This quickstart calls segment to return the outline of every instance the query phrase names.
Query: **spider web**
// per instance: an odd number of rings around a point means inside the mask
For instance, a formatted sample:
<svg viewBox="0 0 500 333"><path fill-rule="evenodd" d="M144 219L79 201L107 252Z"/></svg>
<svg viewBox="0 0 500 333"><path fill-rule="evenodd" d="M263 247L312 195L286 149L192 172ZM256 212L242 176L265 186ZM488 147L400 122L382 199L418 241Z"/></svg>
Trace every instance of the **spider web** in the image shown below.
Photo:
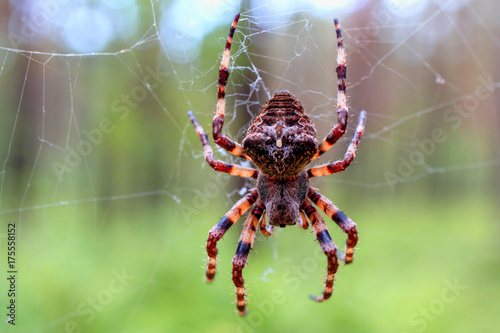
<svg viewBox="0 0 500 333"><path fill-rule="evenodd" d="M223 1L208 9L200 5L190 17L167 24L184 5L150 0L131 4L141 15L131 33L119 35L103 49L86 51L71 42L70 36L81 7L93 5L78 1L32 1L33 8L64 19L53 25L41 22L41 29L26 38L22 17L37 17L11 1L11 19L1 27L0 52L0 80L2 88L2 114L0 141L0 217L2 221L2 270L6 262L7 223L16 223L19 267L19 324L40 331L62 331L73 323L84 330L103 316L116 331L128 331L150 296L151 289L163 280L162 265L171 265L176 247L193 240L200 227L207 231L217 218L205 212L217 201L228 210L253 184L216 173L205 165L200 145L185 113L191 109L207 132L215 109L218 69L229 25L238 8ZM436 174L445 174L451 183L465 174L498 174L500 155L495 145L500 143L498 109L499 72L494 63L500 51L500 36L495 4L482 1L427 1L417 5L394 1L366 3L362 1L323 6L320 2L285 5L279 0L256 5L240 4L241 17L232 48L224 133L240 143L253 118L275 91L286 89L297 95L315 124L321 140L335 122L336 88L335 66L336 42L331 17L339 16L347 52L350 117L347 135L316 164L334 161L345 152L360 111L367 110L367 127L355 162L346 173L312 181L327 196L334 187L341 202L352 193L392 193L406 186L426 187ZM133 242L141 242L147 261L133 268L104 255L102 234L112 229L119 234L121 222L128 228L145 228L154 240L140 236ZM113 321L115 302L133 302L120 321ZM215 147L217 158L249 167L247 163ZM174 295L187 290L196 277L189 277L177 286ZM114 256L122 253L136 257L111 239ZM110 282L122 281L123 292L114 293ZM270 240L275 260L279 257L276 238ZM101 311L88 305L87 297L96 298ZM83 273L68 286L65 277L73 278L75 270ZM34 280L22 271L43 276L42 282ZM52 279L62 286L52 289L45 284ZM4 279L0 285L0 292L9 289ZM153 207L162 213L144 214ZM79 233L86 235L84 243L76 237ZM47 289L57 291L48 300ZM263 281L272 270L272 265L262 276ZM95 284L85 284L86 279L95 279ZM53 262L38 259L57 257ZM67 303L69 311L58 310ZM81 291L68 292L79 286Z"/></svg>

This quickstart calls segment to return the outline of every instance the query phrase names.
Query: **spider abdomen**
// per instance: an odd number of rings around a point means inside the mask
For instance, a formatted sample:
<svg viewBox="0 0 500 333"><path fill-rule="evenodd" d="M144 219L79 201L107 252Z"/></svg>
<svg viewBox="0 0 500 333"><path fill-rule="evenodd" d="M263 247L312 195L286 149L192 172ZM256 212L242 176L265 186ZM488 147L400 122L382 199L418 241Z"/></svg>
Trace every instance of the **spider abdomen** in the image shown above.
<svg viewBox="0 0 500 333"><path fill-rule="evenodd" d="M318 143L316 137L316 132L314 127L299 101L291 93L284 91L280 91L273 95L264 107L260 115L254 120L243 141L243 148L260 170L269 177L288 178L297 176L313 157L317 150Z"/></svg>

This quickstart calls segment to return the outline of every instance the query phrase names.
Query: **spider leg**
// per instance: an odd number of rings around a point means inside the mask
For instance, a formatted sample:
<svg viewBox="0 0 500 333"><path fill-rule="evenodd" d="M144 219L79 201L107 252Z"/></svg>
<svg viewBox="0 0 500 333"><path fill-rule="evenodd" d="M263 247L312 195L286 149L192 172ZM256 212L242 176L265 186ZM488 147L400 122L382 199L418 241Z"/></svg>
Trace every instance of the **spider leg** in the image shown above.
<svg viewBox="0 0 500 333"><path fill-rule="evenodd" d="M233 165L229 163L217 160L214 157L212 149L208 141L208 137L196 119L191 111L188 111L188 115L200 139L204 149L204 155L206 160L211 167L215 170L221 172L230 173L228 174L244 177L257 178L259 172L255 169L242 167L243 166Z"/></svg>
<svg viewBox="0 0 500 333"><path fill-rule="evenodd" d="M307 172L309 178L319 176L323 176L332 174L340 172L346 169L350 165L353 160L355 156L355 152L357 148L363 134L364 129L366 120L366 111L361 111L358 125L356 131L346 152L343 159L336 162L315 167L308 169Z"/></svg>
<svg viewBox="0 0 500 333"><path fill-rule="evenodd" d="M217 251L217 242L223 237L226 232L256 201L258 197L257 189L253 189L251 192L241 199L229 210L209 232L209 235L207 240L206 249L208 256L208 260L206 272L206 280L210 283L213 279L216 271Z"/></svg>
<svg viewBox="0 0 500 333"><path fill-rule="evenodd" d="M260 232L266 236L270 236L272 233L274 229L274 226L272 225L266 225L266 216L265 212L264 212L260 220ZM263 206L262 208L264 208Z"/></svg>
<svg viewBox="0 0 500 333"><path fill-rule="evenodd" d="M315 297L311 295L310 298L318 302L324 301L331 297L333 290L334 278L339 265L337 255L338 249L332 240L327 227L323 219L316 209L312 205L310 200L306 199L301 208L311 221L314 233L324 253L327 257L328 262L327 269L327 273L325 277L325 286L322 295Z"/></svg>
<svg viewBox="0 0 500 333"><path fill-rule="evenodd" d="M231 140L222 133L222 128L224 123L225 107L225 98L226 86L229 75L228 64L229 66L230 50L236 26L240 16L239 12L235 17L229 33L221 62L219 74L217 110L213 120L213 139L216 144L233 154L251 160L251 159L242 149L241 145Z"/></svg>
<svg viewBox="0 0 500 333"><path fill-rule="evenodd" d="M317 153L313 156L312 160L318 157L330 149L339 138L343 136L346 130L348 114L346 91L346 65L345 52L340 26L338 20L334 19L337 38L337 62L338 64L336 69L338 82L337 110L338 118L338 122L332 129L327 136L319 146Z"/></svg>
<svg viewBox="0 0 500 333"><path fill-rule="evenodd" d="M232 274L232 279L236 289L236 298L237 308L240 315L245 315L246 312L245 307L246 304L245 299L245 294L244 279L242 273L242 271L247 262L248 255L253 244L255 237L257 226L262 215L261 210L253 210L248 216L243 228L239 241L235 255L232 260L233 267Z"/></svg>
<svg viewBox="0 0 500 333"><path fill-rule="evenodd" d="M327 198L318 192L311 188L309 188L308 197L313 202L333 220L348 236L346 241L345 258L345 264L348 264L352 262L354 253L354 249L358 241L358 235L355 223L339 209Z"/></svg>
<svg viewBox="0 0 500 333"><path fill-rule="evenodd" d="M304 213L303 210L300 210L301 219L299 219L298 224L304 229L308 229L309 225L307 218Z"/></svg>

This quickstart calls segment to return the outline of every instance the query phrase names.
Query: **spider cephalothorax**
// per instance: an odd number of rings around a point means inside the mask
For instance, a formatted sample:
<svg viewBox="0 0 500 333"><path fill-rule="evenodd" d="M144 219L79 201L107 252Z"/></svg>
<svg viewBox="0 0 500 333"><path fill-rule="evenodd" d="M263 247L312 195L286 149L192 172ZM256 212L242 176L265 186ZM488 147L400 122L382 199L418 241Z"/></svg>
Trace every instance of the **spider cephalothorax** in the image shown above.
<svg viewBox="0 0 500 333"><path fill-rule="evenodd" d="M315 129L299 101L290 93L286 91L280 91L272 96L263 109L260 115L254 120L242 142L245 153L249 155L254 163L262 173L271 178L288 178L297 176L309 162L317 151L318 144Z"/></svg>
<svg viewBox="0 0 500 333"><path fill-rule="evenodd" d="M338 49L337 62L338 93L337 104L337 123L322 142L318 145L315 128L298 100L289 92L281 91L272 96L250 127L241 145L222 134L222 127L224 123L226 83L229 75L228 64L233 35L239 18L239 13L235 18L230 30L220 67L217 108L213 121L213 137L216 144L235 155L249 160L254 163L257 169L234 165L215 159L206 134L195 118L192 112L187 112L203 144L205 160L217 171L258 180L256 187L234 205L209 232L206 248L208 256L206 276L208 282L212 281L216 272L217 243L234 223L253 206L244 225L233 261L232 279L236 288L237 308L240 315L245 314L245 290L242 270L246 264L248 255L253 244L258 225L263 235L270 236L275 225L283 227L299 223L302 228L307 229L310 221L316 238L327 258L328 265L323 292L320 296L311 298L319 302L329 299L333 290L334 277L338 267L338 256L347 264L352 263L355 245L359 242L355 223L334 205L331 201L309 186L309 178L328 175L345 170L354 159L356 149L363 133L366 116L364 110L360 114L359 123L347 151L342 159L335 162L306 169L307 164L330 149L337 140L346 132L348 114L345 77L346 71L343 43L338 21L334 19L336 31ZM313 205L313 202L347 234L345 254L340 253L331 238L324 220Z"/></svg>

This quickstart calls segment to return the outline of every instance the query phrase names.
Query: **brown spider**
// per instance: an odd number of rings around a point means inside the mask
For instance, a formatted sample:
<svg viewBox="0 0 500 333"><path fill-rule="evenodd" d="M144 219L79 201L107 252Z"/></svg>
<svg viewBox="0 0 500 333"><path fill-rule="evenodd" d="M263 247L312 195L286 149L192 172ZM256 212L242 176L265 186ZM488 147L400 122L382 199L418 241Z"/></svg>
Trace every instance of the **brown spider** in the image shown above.
<svg viewBox="0 0 500 333"><path fill-rule="evenodd" d="M298 223L302 228L307 229L310 221L316 238L327 258L328 266L324 289L321 296L311 298L316 301L321 302L330 298L333 290L334 276L338 268L338 249L331 238L324 220L313 206L312 202L327 214L347 235L345 255L339 254L346 265L353 261L354 248L359 240L355 223L341 211L328 199L309 186L309 178L328 175L342 171L348 167L355 157L355 151L363 134L366 116L364 110L360 114L360 119L355 134L342 160L304 170L307 164L329 150L332 146L346 131L348 113L345 81L346 77L345 54L338 19L334 20L336 30L338 49L337 62L338 94L337 105L338 121L322 143L318 145L315 128L298 100L289 92L281 91L274 94L251 125L241 145L228 138L221 132L224 121L226 84L229 74L228 67L232 40L239 17L238 13L232 24L222 58L219 76L217 110L213 120L213 137L216 144L237 156L245 158L253 162L257 169L234 165L215 159L206 134L195 118L192 112L187 112L204 147L204 156L209 165L217 171L239 176L257 179L257 186L235 204L209 232L206 248L208 256L206 275L207 283L212 281L216 272L217 243L237 220L254 205L253 209L246 219L233 260L232 279L236 288L237 306L240 316L245 314L245 290L242 270L246 264L249 252L254 242L257 226L264 235L269 236L272 232L275 225L282 227ZM269 222L266 227L266 216Z"/></svg>

